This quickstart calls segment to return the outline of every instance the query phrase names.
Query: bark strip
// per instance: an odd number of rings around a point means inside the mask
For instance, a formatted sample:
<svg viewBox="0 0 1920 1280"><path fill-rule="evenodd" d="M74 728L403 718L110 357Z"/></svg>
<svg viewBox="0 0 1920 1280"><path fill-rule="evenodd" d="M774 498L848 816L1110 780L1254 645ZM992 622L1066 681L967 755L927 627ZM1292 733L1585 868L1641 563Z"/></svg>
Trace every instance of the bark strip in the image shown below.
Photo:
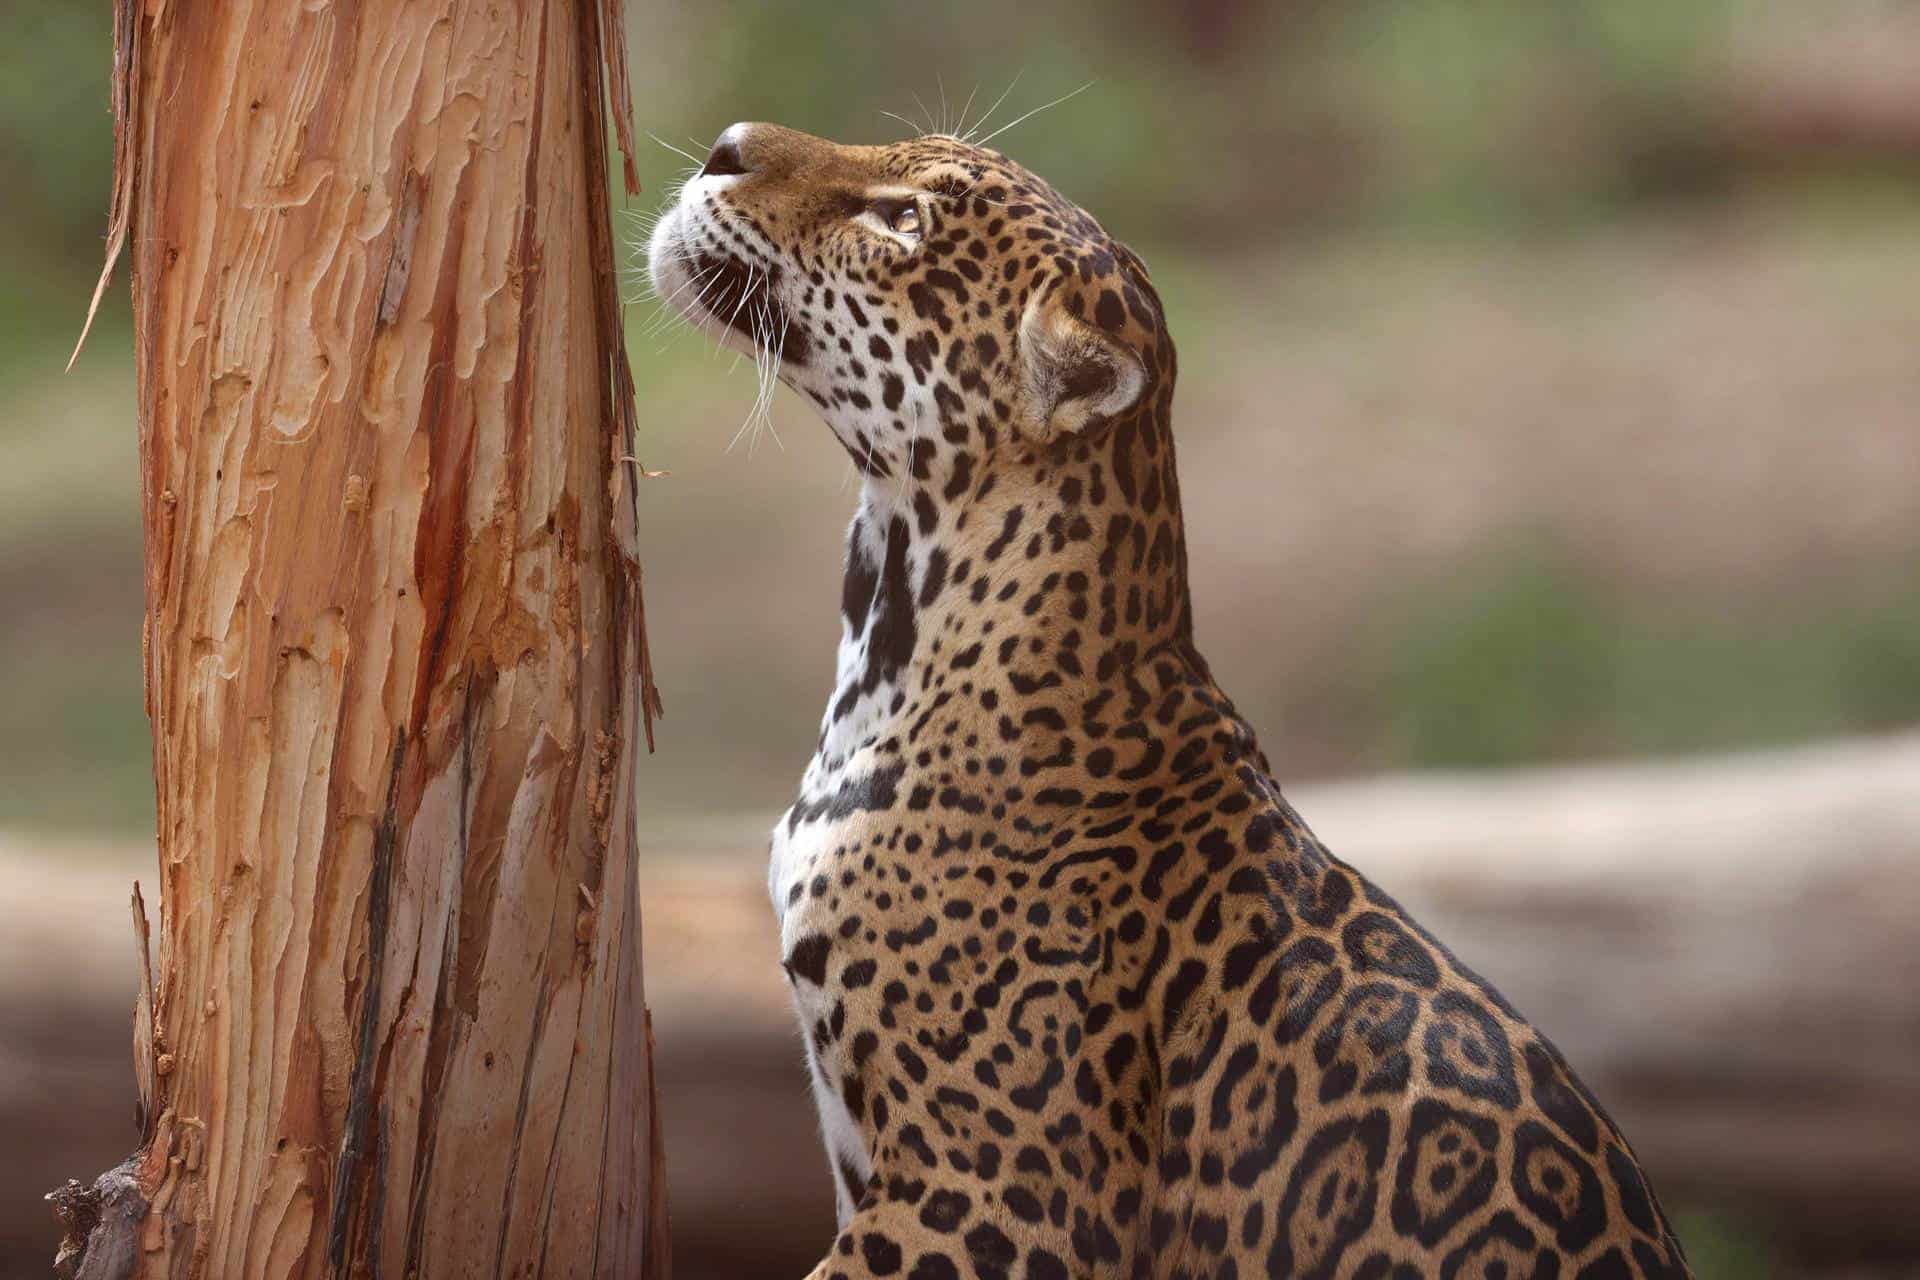
<svg viewBox="0 0 1920 1280"><path fill-rule="evenodd" d="M378 1015L391 912L393 850L398 828L395 791L404 765L406 743L403 737L394 747L389 776L389 792L374 840L367 920L368 944L366 953L369 969L361 998L361 1010L344 1129L332 1181L332 1211L328 1242L328 1262L335 1275L347 1275L350 1230L357 1210L364 1228L378 1229L377 1207L370 1221L364 1209L371 1200L376 1206L384 1200L384 1188L378 1168L372 1183L363 1185L357 1178L369 1144L378 1142L379 1134L370 1123L375 1104L375 1057L379 1036ZM365 1256L377 1257L377 1250L362 1250Z"/></svg>

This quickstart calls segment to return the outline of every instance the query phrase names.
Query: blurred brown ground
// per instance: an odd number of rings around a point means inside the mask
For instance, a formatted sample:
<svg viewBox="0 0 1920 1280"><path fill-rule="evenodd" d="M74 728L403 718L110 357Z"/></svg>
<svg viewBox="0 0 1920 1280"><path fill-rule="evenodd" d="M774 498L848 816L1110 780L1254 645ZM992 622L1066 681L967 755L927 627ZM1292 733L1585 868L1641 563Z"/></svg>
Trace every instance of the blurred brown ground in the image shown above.
<svg viewBox="0 0 1920 1280"><path fill-rule="evenodd" d="M1920 1006L1910 994L1920 957L1920 813L1910 785L1920 774L1920 732L1688 764L1529 771L1500 777L1421 775L1298 788L1293 798L1325 840L1396 895L1555 1038L1626 1127L1670 1209L1709 1209L1764 1223L1777 1264L1790 1274L1903 1274L1920 1267L1920 1154L1909 1123L1920 1111ZM690 827L647 861L642 881L648 990L656 1031L678 1272L683 1279L803 1275L832 1236L831 1193L775 947L754 824L741 819ZM0 1175L0 1274L32 1274L53 1248L52 1219L21 1212L63 1177L108 1167L133 1140L127 1043L134 967L125 903L129 878L152 873L141 848L46 849L0 844L0 897L38 904L0 943L0 1130L19 1139Z"/></svg>

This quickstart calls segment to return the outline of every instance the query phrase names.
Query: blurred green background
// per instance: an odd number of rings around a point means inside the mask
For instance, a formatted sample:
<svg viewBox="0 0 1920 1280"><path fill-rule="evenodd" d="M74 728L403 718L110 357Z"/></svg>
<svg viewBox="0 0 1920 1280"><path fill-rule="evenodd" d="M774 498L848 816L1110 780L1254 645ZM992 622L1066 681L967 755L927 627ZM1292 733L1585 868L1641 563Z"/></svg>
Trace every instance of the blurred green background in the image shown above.
<svg viewBox="0 0 1920 1280"><path fill-rule="evenodd" d="M1728 750L1920 723L1920 4L1883 0L1132 0L936 5L778 3L628 6L638 125L695 154L734 119L768 119L852 142L967 121L1002 97L989 129L1091 82L997 139L1142 252L1165 296L1183 360L1179 415L1201 641L1287 779L1403 768L1492 766ZM0 830L136 839L150 833L151 785L139 669L140 565L126 288L117 280L75 373L62 374L100 262L111 154L108 5L12 0L0 13L0 701ZM646 464L673 472L643 492L649 619L668 716L641 785L657 827L782 809L811 746L834 645L839 538L853 498L842 454L783 392L769 434L728 446L752 399L752 375L636 304L631 319ZM1702 1276L1766 1273L1766 1232L1717 1211L1688 1232ZM629 236L686 169L681 155L643 139L644 197L624 202Z"/></svg>
<svg viewBox="0 0 1920 1280"><path fill-rule="evenodd" d="M1920 6L1883 0L1315 0L1029 5L987 0L961 8L790 3L631 7L638 122L694 154L732 119L768 118L845 140L879 140L997 108L995 125L1092 82L998 140L1145 253L1168 297L1184 360L1182 431L1199 544L1224 543L1233 563L1200 555L1201 626L1224 640L1227 677L1294 775L1407 766L1470 766L1772 743L1920 719L1920 452L1913 336L1920 331ZM78 371L60 376L99 261L110 158L105 7L14 0L0 91L0 391L0 602L0 824L144 829L150 796L134 646L139 606L126 293L118 281ZM726 447L752 393L695 340L635 337L650 464L673 470L651 503L656 645L674 714L652 773L662 804L776 810L807 743L830 652L833 567L846 480L801 407L781 399L770 439ZM643 138L644 213L677 181L684 159Z"/></svg>

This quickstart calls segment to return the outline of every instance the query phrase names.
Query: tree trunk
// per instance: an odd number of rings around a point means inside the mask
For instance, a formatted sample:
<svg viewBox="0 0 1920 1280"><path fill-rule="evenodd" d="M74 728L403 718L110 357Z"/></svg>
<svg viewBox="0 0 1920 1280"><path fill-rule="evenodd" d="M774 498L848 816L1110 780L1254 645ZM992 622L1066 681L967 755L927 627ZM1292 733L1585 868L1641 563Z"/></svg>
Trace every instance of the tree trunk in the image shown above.
<svg viewBox="0 0 1920 1280"><path fill-rule="evenodd" d="M55 1193L71 1230L63 1266L85 1276L664 1276L664 1198L640 962L632 772L654 712L634 543L633 407L608 226L604 96L610 80L633 192L620 0L210 3L120 0L116 41L117 172L110 254L131 239L146 567L145 671L158 788L159 954L135 1020L143 1146L92 1188Z"/></svg>

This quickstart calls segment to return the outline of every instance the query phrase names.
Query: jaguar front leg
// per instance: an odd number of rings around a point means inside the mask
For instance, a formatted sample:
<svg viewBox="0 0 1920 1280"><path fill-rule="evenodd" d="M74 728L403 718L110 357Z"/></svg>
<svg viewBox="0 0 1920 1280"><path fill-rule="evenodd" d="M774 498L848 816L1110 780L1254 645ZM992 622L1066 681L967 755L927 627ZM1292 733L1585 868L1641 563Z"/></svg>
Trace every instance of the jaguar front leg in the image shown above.
<svg viewBox="0 0 1920 1280"><path fill-rule="evenodd" d="M825 1258L810 1274L810 1280L1009 1280L1059 1280L1088 1271L1085 1265L1075 1265L1070 1222L1052 1222L1044 1206L1012 1184L990 1185L977 1178L951 1176L951 1170L922 1168L875 1176Z"/></svg>

